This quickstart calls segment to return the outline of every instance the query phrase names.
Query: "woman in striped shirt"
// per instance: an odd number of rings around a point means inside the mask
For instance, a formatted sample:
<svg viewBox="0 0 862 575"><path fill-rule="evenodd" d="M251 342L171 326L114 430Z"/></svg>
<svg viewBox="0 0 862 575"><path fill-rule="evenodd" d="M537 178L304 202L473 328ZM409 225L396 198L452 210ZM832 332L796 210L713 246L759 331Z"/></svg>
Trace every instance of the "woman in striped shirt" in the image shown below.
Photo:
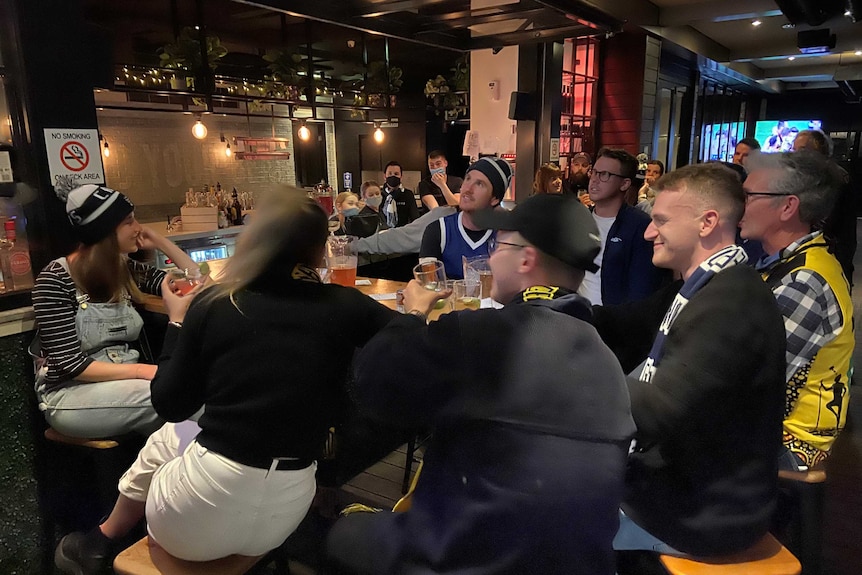
<svg viewBox="0 0 862 575"><path fill-rule="evenodd" d="M141 298L143 292L160 295L165 272L129 259L127 255L140 249L160 249L181 268L196 268L196 264L173 243L137 222L131 201L123 194L102 186L87 184L70 192L66 202L67 214L81 243L73 254L51 261L38 276L32 294L41 352L37 361L36 391L40 407L50 425L58 431L71 436L95 438L118 435L133 431L148 435L162 424L150 401L150 381L156 373L156 366L139 362L139 351L131 346L139 337L144 322L130 303Z"/></svg>

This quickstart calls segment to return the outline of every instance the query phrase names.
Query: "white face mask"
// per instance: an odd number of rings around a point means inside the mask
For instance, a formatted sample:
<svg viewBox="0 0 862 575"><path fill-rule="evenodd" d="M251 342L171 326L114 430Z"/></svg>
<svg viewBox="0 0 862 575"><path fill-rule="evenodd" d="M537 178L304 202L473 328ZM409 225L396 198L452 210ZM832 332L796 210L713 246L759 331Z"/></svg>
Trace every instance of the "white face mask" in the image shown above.
<svg viewBox="0 0 862 575"><path fill-rule="evenodd" d="M382 202L382 196L371 196L366 198L366 204L372 208L376 208L380 206Z"/></svg>

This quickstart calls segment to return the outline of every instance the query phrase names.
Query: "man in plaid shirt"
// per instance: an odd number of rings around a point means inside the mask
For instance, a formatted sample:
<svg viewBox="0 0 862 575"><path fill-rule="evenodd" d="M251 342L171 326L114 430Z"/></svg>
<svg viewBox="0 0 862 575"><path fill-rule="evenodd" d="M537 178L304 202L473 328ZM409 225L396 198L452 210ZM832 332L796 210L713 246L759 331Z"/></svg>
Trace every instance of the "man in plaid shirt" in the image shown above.
<svg viewBox="0 0 862 575"><path fill-rule="evenodd" d="M853 331L853 310L848 281L819 228L821 223L830 213L842 181L840 173L819 154L804 150L795 153L755 154L748 158L749 175L745 181L746 209L740 225L742 238L761 241L766 254L755 264L774 294L784 319L787 338L787 380L783 434L784 451L781 455L780 468L803 471L824 461L846 420L851 374L851 362L855 341Z"/></svg>

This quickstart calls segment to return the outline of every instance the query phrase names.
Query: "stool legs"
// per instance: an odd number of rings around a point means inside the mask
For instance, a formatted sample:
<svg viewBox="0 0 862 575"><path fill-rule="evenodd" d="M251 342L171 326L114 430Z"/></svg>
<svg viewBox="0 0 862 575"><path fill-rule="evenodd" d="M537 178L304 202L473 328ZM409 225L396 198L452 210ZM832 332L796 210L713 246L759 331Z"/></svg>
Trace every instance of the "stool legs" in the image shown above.
<svg viewBox="0 0 862 575"><path fill-rule="evenodd" d="M802 575L821 575L822 559L823 523L822 519L825 497L825 483L800 483L794 486L798 498L799 508L799 520L795 530L794 545L798 551L798 555L803 567Z"/></svg>

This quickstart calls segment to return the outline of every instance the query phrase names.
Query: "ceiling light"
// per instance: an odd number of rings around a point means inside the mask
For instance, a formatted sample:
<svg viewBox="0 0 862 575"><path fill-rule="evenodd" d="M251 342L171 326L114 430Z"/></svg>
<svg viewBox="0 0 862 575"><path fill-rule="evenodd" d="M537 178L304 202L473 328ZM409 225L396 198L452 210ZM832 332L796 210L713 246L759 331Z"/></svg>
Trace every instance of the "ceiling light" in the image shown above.
<svg viewBox="0 0 862 575"><path fill-rule="evenodd" d="M304 141L308 141L311 135L310 130L307 126L305 121L302 121L299 129L298 130L298 137Z"/></svg>
<svg viewBox="0 0 862 575"><path fill-rule="evenodd" d="M759 20L755 20L751 22L752 26L754 26L756 27L761 25L763 21Z"/></svg>
<svg viewBox="0 0 862 575"><path fill-rule="evenodd" d="M849 9L848 9L844 12L844 16L847 17L852 17L853 14L851 10Z"/></svg>
<svg viewBox="0 0 862 575"><path fill-rule="evenodd" d="M791 56L789 57L788 58L789 61L793 61L797 58L795 56Z"/></svg>
<svg viewBox="0 0 862 575"><path fill-rule="evenodd" d="M376 143L381 144L384 140L385 136L384 133L378 124L374 123L375 129L373 136Z"/></svg>
<svg viewBox="0 0 862 575"><path fill-rule="evenodd" d="M862 56L862 51L857 50L857 51L854 52L854 55L858 56Z"/></svg>
<svg viewBox="0 0 862 575"><path fill-rule="evenodd" d="M201 140L207 137L208 130L201 120L199 115L196 121L192 128L192 133L195 138Z"/></svg>

